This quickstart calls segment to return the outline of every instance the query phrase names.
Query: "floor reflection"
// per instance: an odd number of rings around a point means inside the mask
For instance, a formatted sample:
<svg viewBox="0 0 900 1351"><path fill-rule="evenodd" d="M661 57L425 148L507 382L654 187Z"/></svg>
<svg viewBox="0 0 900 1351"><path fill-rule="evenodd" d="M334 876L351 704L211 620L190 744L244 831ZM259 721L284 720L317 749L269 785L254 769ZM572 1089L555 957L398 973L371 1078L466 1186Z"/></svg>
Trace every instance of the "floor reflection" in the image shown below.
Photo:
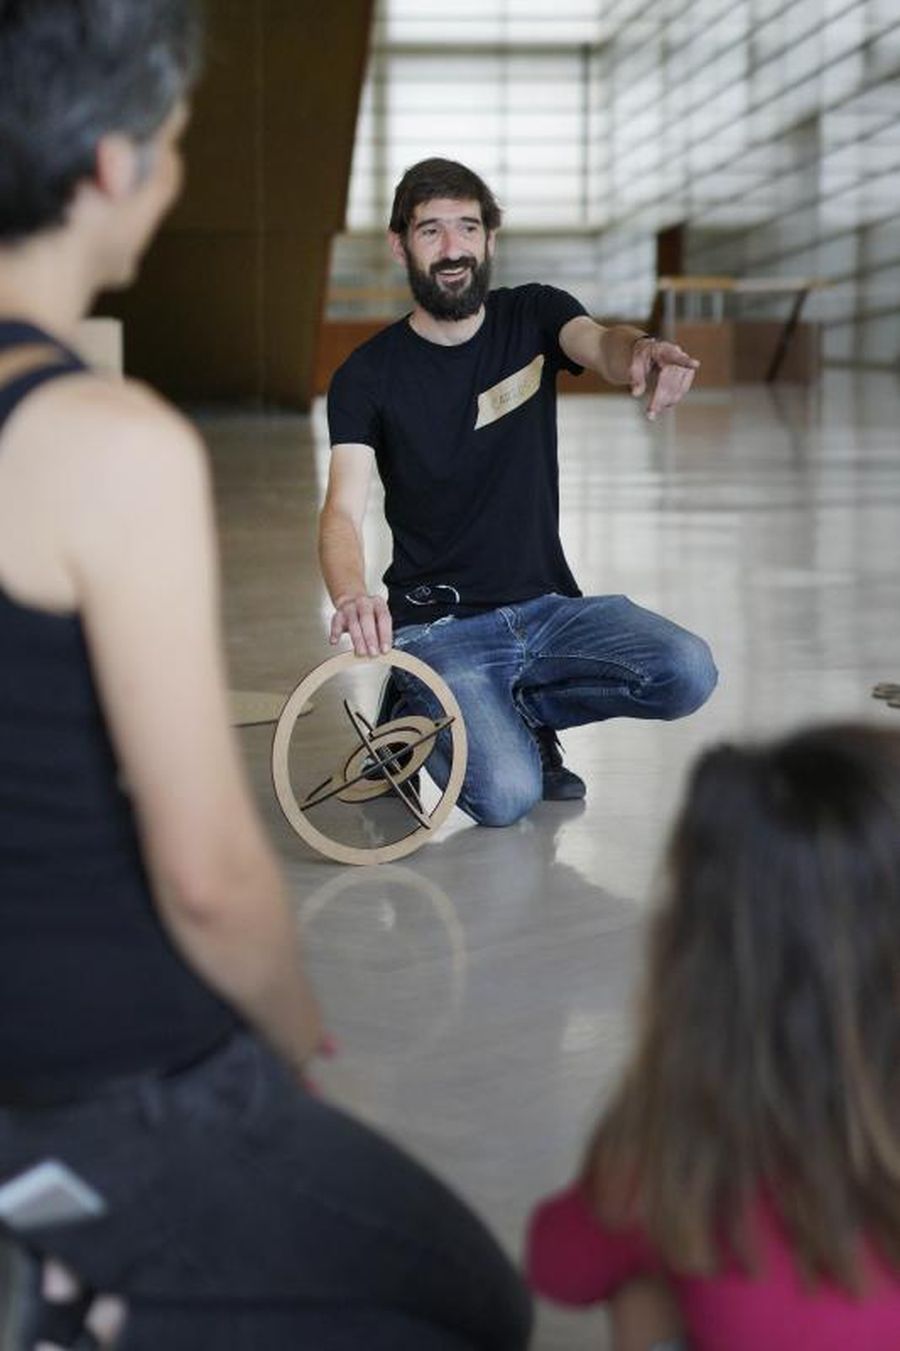
<svg viewBox="0 0 900 1351"><path fill-rule="evenodd" d="M710 703L694 718L666 725L619 721L563 733L565 759L589 784L586 804L544 804L509 830L478 829L455 810L435 839L394 869L350 870L314 856L284 823L269 779L270 730L250 727L240 733L260 807L283 859L316 983L342 1052L319 1073L324 1088L390 1131L472 1198L513 1250L531 1200L563 1180L578 1158L590 1123L623 1058L643 930L662 847L688 764L709 741L771 731L830 715L896 721L900 714L870 696L875 682L900 678L900 465L896 444L900 389L895 377L831 371L816 389L746 387L691 399L674 417L651 427L627 397L566 397L560 404L561 514L563 543L585 590L624 593L705 635L717 657L722 683ZM209 424L224 537L227 636L234 689L280 692L330 654L315 555L315 523L327 459L324 419L318 405L311 419L221 419ZM602 1320L561 1319L544 1317L537 1351L603 1351ZM373 578L385 569L389 548L376 491L364 528Z"/></svg>

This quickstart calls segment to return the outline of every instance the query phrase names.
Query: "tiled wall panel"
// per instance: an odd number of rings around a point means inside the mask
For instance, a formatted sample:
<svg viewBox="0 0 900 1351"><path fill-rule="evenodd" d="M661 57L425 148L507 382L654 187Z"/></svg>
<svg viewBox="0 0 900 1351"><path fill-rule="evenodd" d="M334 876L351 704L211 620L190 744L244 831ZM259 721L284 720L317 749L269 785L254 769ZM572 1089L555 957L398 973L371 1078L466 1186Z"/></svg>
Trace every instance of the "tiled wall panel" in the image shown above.
<svg viewBox="0 0 900 1351"><path fill-rule="evenodd" d="M429 152L458 156L486 175L509 211L497 263L497 281L562 278L596 314L646 315L655 289L655 242L658 231L684 225L687 271L762 277L820 276L832 284L813 299L811 313L824 324L826 359L896 367L900 353L900 0L654 0L558 0L550 9L543 0L468 0L449 9L433 0L381 0L351 190L350 231L335 248L331 313L399 311L404 303L402 274L388 262L381 240L393 185L408 162ZM785 301L755 304L755 313L779 314Z"/></svg>

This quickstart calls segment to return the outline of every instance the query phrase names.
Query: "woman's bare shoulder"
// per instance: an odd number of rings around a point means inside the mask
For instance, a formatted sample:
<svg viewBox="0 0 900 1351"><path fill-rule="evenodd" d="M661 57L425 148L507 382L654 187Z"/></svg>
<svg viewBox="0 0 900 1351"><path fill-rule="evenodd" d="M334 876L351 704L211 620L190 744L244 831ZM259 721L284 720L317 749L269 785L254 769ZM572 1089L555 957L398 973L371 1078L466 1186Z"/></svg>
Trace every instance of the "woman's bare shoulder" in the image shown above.
<svg viewBox="0 0 900 1351"><path fill-rule="evenodd" d="M117 381L87 373L51 387L52 398L47 399L40 410L42 426L34 425L35 435L52 428L54 443L70 454L94 456L100 458L131 453L137 456L155 449L161 461L198 451L201 444L198 434L186 417L149 386L133 380Z"/></svg>
<svg viewBox="0 0 900 1351"><path fill-rule="evenodd" d="M146 547L176 551L194 547L208 527L210 513L208 471L201 440L184 416L150 389L136 382L111 380L88 373L51 382L31 394L9 419L0 441L0 580L13 593L28 602L66 610L81 603L84 578L113 565L117 574Z"/></svg>
<svg viewBox="0 0 900 1351"><path fill-rule="evenodd" d="M134 499L184 491L187 484L205 484L207 477L206 455L200 436L185 416L153 390L139 382L108 379L89 372L55 382L38 391L16 417L3 440L2 467L14 478L26 497L32 489L48 500L61 495L68 511L86 511L93 515L93 506L108 493Z"/></svg>

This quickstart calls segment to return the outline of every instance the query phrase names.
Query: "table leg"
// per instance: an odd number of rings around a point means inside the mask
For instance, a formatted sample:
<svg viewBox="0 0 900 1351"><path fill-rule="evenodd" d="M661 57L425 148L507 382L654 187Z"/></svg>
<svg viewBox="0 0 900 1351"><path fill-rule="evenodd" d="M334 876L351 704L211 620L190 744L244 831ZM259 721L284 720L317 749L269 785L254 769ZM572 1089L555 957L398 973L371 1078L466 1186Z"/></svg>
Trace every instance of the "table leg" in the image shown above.
<svg viewBox="0 0 900 1351"><path fill-rule="evenodd" d="M780 370L791 339L798 324L805 301L810 289L806 288L797 293L791 311L779 336L777 345L765 377L766 383L772 383L776 380Z"/></svg>

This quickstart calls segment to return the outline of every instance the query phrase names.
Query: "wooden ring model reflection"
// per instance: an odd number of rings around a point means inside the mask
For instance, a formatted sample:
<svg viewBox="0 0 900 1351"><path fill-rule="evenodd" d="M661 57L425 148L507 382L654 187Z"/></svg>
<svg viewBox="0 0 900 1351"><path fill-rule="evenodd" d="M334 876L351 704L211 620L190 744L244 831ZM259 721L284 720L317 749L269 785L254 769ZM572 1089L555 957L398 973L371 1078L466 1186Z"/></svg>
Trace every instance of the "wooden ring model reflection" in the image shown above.
<svg viewBox="0 0 900 1351"><path fill-rule="evenodd" d="M349 651L329 658L305 676L287 700L277 723L272 746L272 775L275 792L283 813L297 834L314 849L337 862L360 865L390 862L411 854L434 835L457 801L466 770L467 740L461 709L447 684L426 663L400 650L394 649L374 657L360 657ZM337 769L298 800L290 780L289 749L294 726L311 696L331 679L362 663L402 669L421 681L441 705L442 715L437 721L420 715L403 715L377 727L346 699L342 702L355 740L341 755ZM365 847L346 845L318 828L309 817L320 804L334 800L349 804L361 803L391 793L405 806L414 829L393 843ZM438 733L446 729L450 732L451 764L449 779L433 811L426 812L412 779L429 757Z"/></svg>

